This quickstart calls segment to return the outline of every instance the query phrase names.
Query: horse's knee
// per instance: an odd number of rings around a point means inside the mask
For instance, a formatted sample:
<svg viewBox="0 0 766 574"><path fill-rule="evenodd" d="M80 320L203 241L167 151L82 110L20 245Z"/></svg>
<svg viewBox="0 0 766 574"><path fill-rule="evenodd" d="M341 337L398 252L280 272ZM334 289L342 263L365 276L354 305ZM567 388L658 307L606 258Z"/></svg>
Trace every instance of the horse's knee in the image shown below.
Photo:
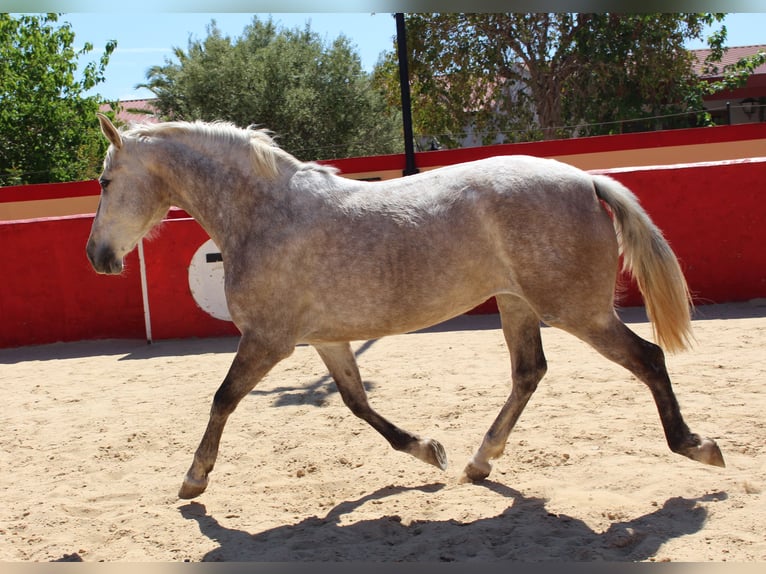
<svg viewBox="0 0 766 574"><path fill-rule="evenodd" d="M212 405L211 414L214 413L221 415L229 415L235 410L239 402L242 398L242 394L235 386L228 377L227 377L214 395Z"/></svg>
<svg viewBox="0 0 766 574"><path fill-rule="evenodd" d="M533 375L537 385L540 381L544 377L547 372L547 362L543 356L536 362L534 369L534 373Z"/></svg>
<svg viewBox="0 0 766 574"><path fill-rule="evenodd" d="M213 397L212 412L216 414L227 415L234 411L238 404L256 385L269 370L280 361L290 355L294 348L286 344L277 345L273 343L267 344L244 337L240 341L239 348L226 376Z"/></svg>
<svg viewBox="0 0 766 574"><path fill-rule="evenodd" d="M543 358L533 363L523 365L514 368L512 375L514 387L525 394L532 394L536 389L540 381L545 375L547 371L547 361Z"/></svg>

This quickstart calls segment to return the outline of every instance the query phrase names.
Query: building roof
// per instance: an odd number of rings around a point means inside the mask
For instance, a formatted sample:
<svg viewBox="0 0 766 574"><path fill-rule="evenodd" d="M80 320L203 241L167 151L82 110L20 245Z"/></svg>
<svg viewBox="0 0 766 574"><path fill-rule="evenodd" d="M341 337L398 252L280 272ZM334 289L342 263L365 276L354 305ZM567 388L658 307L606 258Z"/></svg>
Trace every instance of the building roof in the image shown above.
<svg viewBox="0 0 766 574"><path fill-rule="evenodd" d="M725 66L734 64L744 57L755 55L762 51L766 53L766 43L760 45L756 45L729 47L724 54L719 64L719 72ZM697 75L704 77L716 77L721 75L714 76L706 75L703 72L705 58L711 53L711 49L701 49L697 50L690 50L695 58L694 70ZM753 75L766 74L766 64L757 67L753 72Z"/></svg>
<svg viewBox="0 0 766 574"><path fill-rule="evenodd" d="M120 122L125 124L150 123L159 123L158 110L153 105L154 99L138 99L136 100L125 100L119 102L119 107L116 113L116 119ZM112 111L111 105L107 103L100 105L100 111L105 112Z"/></svg>

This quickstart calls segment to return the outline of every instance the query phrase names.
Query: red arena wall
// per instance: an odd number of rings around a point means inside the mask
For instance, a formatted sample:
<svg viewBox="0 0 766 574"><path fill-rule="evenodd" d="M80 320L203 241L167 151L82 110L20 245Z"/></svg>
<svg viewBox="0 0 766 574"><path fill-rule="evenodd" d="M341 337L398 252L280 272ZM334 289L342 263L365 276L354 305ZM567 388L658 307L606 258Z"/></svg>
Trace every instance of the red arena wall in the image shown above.
<svg viewBox="0 0 766 574"><path fill-rule="evenodd" d="M2 271L0 286L0 347L6 347L88 339L113 338L143 338L144 326L137 254L133 251L125 260L126 272L117 278L94 274L84 252L93 216L74 217L13 222L0 222L0 267Z"/></svg>
<svg viewBox="0 0 766 574"><path fill-rule="evenodd" d="M763 182L766 177L766 158L706 164L635 169L602 170L634 191L649 214L668 240L679 260L696 303L701 304L741 301L766 296L766 208L764 204ZM625 295L625 305L642 305L635 286Z"/></svg>
<svg viewBox="0 0 766 574"><path fill-rule="evenodd" d="M143 243L147 298L142 295L140 264L136 250L126 258L126 271L120 277L96 275L84 253L93 213L66 217L0 220L0 269L0 347L105 338L142 338L147 336L144 308L148 304L152 339L232 335L238 332L231 322L215 317L203 309L190 288L191 258L209 238L202 228L182 211L173 210L152 239ZM631 188L666 236L680 260L697 304L739 301L766 296L766 211L762 189L766 174L766 156L741 159L685 164L600 169ZM0 189L0 207L51 201L65 201L70 197L97 200L98 186L93 182ZM503 153L532 153L534 143L417 154L417 164L421 169ZM384 172L395 173L403 167L402 155L333 161L346 176L361 178ZM542 143L544 153L571 152L578 140ZM642 304L635 286L628 283L619 301L624 306ZM595 153L590 140L579 148L585 154ZM491 302L477 308L480 313L496 309ZM204 254L215 267L215 250ZM714 130L685 130L707 133Z"/></svg>

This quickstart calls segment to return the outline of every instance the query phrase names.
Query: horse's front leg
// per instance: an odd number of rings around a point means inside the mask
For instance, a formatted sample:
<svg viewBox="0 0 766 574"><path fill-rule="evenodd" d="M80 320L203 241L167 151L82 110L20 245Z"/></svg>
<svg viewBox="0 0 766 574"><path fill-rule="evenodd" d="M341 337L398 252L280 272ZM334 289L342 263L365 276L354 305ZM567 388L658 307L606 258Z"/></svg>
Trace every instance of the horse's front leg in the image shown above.
<svg viewBox="0 0 766 574"><path fill-rule="evenodd" d="M275 364L292 353L295 345L278 347L272 344L266 344L243 335L233 362L222 384L214 396L208 424L202 439L195 453L193 462L178 493L179 498L190 499L200 495L207 487L209 474L213 469L217 456L221 437L226 421L238 404L268 372Z"/></svg>
<svg viewBox="0 0 766 574"><path fill-rule="evenodd" d="M348 342L330 344L314 345L330 372L345 404L358 417L364 420L382 435L394 449L410 454L421 460L444 470L447 465L447 458L444 449L440 443L432 439L419 437L398 427L379 414L369 405L354 355Z"/></svg>

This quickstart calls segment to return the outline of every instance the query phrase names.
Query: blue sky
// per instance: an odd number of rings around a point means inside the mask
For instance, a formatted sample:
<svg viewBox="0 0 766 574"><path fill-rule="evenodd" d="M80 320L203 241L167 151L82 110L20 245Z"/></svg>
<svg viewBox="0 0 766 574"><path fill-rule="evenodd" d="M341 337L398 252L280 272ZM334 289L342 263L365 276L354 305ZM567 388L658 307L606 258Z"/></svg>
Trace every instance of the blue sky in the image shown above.
<svg viewBox="0 0 766 574"><path fill-rule="evenodd" d="M123 100L151 97L151 91L134 87L145 80L146 70L154 65L162 65L166 58L172 58L172 47L186 48L189 37L204 39L207 34L207 27L213 19L225 35L237 38L252 19L253 13L186 13L160 12L106 13L64 13L60 20L72 23L78 45L90 41L95 48L92 54L100 54L106 42L111 39L117 40L118 46L107 69L107 79L94 90L106 98ZM286 28L304 27L307 22L326 42L330 42L342 34L348 37L359 55L364 68L370 72L381 53L394 48L395 22L391 13L345 13L323 12L319 13L276 13L271 15L276 24ZM766 13L731 13L725 19L730 45L766 44ZM705 47L704 42L688 45L691 49ZM266 19L270 14L258 14L259 18Z"/></svg>
<svg viewBox="0 0 766 574"><path fill-rule="evenodd" d="M127 99L151 97L151 91L135 89L135 85L144 81L146 70L152 66L165 64L165 58L172 58L172 47L186 48L190 37L204 39L207 35L207 27L213 19L223 34L236 37L241 35L245 26L251 22L254 14L246 13L162 13L140 14L75 13L63 15L60 20L71 22L78 45L90 41L94 46L93 54L101 54L108 39L118 40L118 47L111 57L107 72L107 79L94 90L109 99ZM280 13L271 15L275 23L284 28L304 28L307 22L328 44L342 34L348 37L360 57L365 70L371 71L382 52L393 49L396 33L394 17L389 13ZM257 14L260 19L267 19L270 14Z"/></svg>

